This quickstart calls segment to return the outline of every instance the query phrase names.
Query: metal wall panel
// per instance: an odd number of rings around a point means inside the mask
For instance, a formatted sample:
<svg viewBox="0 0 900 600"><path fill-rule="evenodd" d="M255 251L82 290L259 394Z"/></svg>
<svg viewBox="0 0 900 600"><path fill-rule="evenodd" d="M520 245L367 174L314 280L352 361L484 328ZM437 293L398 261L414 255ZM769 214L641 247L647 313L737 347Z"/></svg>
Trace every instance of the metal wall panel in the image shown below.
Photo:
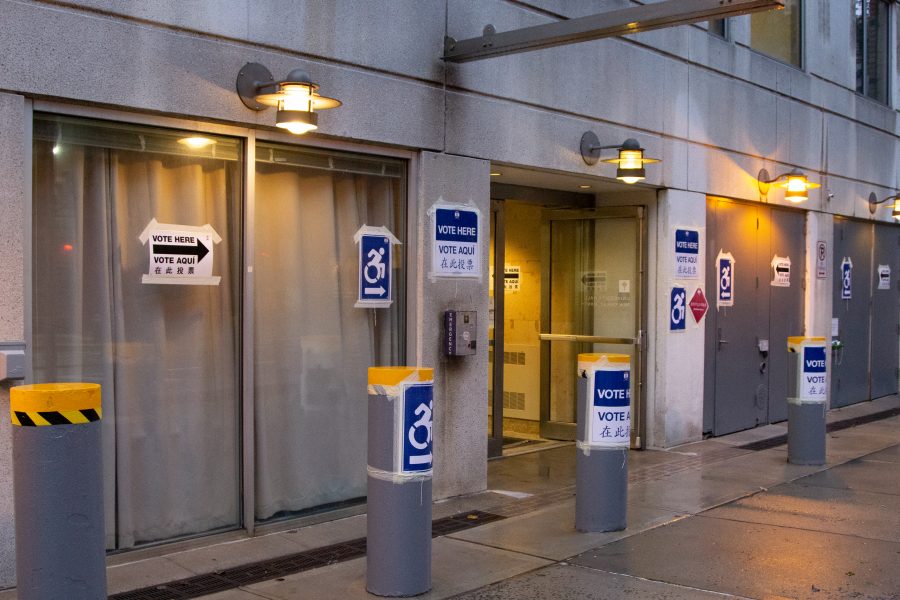
<svg viewBox="0 0 900 600"><path fill-rule="evenodd" d="M734 257L734 307L717 307L710 322L714 329L714 338L710 348L714 355L714 367L707 370L707 376L715 377L713 405L713 434L720 435L756 426L766 406L758 401L761 390L767 389L767 373L759 368L760 358L756 343L759 333L758 317L761 305L756 275L758 258L757 229L758 220L757 207L713 198L709 204L714 206L712 218L715 222L714 252L708 252L708 271L715 271L714 261L719 251L730 252Z"/></svg>
<svg viewBox="0 0 900 600"><path fill-rule="evenodd" d="M769 298L769 352L768 357L769 385L767 422L772 423L787 420L787 398L789 391L788 360L795 360L787 352L787 340L789 336L819 334L804 331L804 317L805 229L805 214L801 212L766 208L765 212L769 212L769 251L766 261L760 264L760 290L767 289ZM774 255L791 258L790 287L771 286L772 272L771 261ZM764 269L768 269L768 276L763 278Z"/></svg>
<svg viewBox="0 0 900 600"><path fill-rule="evenodd" d="M835 354L832 364L832 384L831 407L839 407L869 400L869 357L870 339L869 306L871 283L872 224L837 217L834 222L833 297L833 318L838 319L838 338L843 344L842 350ZM851 279L851 299L842 299L841 263L848 257L852 262Z"/></svg>
<svg viewBox="0 0 900 600"><path fill-rule="evenodd" d="M898 345L900 334L900 272L900 226L886 225L874 225L874 247L872 267L873 284L872 295L871 376L871 398L875 398L898 393L898 363L900 359ZM889 289L879 289L877 271L880 265L887 265L890 269L890 280Z"/></svg>
<svg viewBox="0 0 900 600"><path fill-rule="evenodd" d="M707 318L705 361L707 366L704 388L704 428L717 436L786 419L788 386L786 337L803 334L805 239L805 217L803 212L776 209L769 206L740 203L710 197L707 206L707 284L713 311ZM734 306L716 307L718 285L716 260L720 251L731 253L734 259ZM791 258L790 287L772 286L773 274L772 260L775 256Z"/></svg>

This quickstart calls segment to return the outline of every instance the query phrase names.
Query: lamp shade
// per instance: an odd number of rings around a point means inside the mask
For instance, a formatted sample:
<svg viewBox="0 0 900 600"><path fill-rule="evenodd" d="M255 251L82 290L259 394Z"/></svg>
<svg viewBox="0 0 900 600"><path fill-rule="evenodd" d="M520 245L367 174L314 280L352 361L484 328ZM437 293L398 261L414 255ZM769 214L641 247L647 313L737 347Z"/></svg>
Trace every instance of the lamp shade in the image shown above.
<svg viewBox="0 0 900 600"><path fill-rule="evenodd" d="M268 106L276 107L276 126L298 135L314 130L318 128L318 117L316 111L339 107L342 103L338 100L322 96L318 92L319 87L311 81L309 74L304 69L293 69L283 81L274 81L269 71L263 66L257 63L248 63L240 70L237 81L237 91L244 105L254 110L261 110Z"/></svg>
<svg viewBox="0 0 900 600"><path fill-rule="evenodd" d="M644 164L659 162L658 159L644 157L644 150L635 139L629 138L618 148L618 157L604 160L602 162L617 164L616 178L628 184L632 184L645 179Z"/></svg>
<svg viewBox="0 0 900 600"><path fill-rule="evenodd" d="M892 217L897 220L900 220L900 196L895 197L892 212Z"/></svg>
<svg viewBox="0 0 900 600"><path fill-rule="evenodd" d="M820 185L810 182L804 173L796 169L785 175L786 181L780 185L786 189L785 199L791 202L796 203L802 202L808 200L808 190L814 188L820 187Z"/></svg>

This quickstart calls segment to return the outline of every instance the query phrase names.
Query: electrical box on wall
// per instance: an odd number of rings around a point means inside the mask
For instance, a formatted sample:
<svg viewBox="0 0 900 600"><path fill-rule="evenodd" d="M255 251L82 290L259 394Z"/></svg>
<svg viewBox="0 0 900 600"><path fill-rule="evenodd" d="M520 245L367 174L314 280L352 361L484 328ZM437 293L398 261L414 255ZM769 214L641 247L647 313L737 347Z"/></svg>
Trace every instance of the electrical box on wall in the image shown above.
<svg viewBox="0 0 900 600"><path fill-rule="evenodd" d="M25 342L0 342L0 381L23 379L25 378Z"/></svg>
<svg viewBox="0 0 900 600"><path fill-rule="evenodd" d="M444 312L444 338L443 343L445 356L454 356L472 355L476 354L476 343L477 323L475 311L463 311L449 310Z"/></svg>

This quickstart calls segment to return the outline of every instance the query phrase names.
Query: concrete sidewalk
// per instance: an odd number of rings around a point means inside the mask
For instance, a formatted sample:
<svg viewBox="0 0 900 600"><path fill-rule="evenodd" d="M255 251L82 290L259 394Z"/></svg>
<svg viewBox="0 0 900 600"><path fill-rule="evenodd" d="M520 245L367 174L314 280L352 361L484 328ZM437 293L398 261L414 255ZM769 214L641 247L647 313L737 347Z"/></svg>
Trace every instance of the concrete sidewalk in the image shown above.
<svg viewBox="0 0 900 600"><path fill-rule="evenodd" d="M489 463L489 492L434 504L435 519L478 509L505 518L433 539L433 590L418 598L714 598L900 598L900 415L830 432L825 467L804 467L787 464L785 445L761 450L751 450L784 433L784 425L775 425L661 451L630 452L628 527L623 533L583 534L574 531L574 446L568 445L509 457ZM110 595L135 590L365 536L365 514L246 539L200 540L182 547L165 547L110 557L108 575ZM210 600L352 599L376 597L365 593L365 561L362 557L201 597ZM857 423L869 414L900 408L897 396L829 412L829 422ZM14 591L0 592L0 600L15 599Z"/></svg>

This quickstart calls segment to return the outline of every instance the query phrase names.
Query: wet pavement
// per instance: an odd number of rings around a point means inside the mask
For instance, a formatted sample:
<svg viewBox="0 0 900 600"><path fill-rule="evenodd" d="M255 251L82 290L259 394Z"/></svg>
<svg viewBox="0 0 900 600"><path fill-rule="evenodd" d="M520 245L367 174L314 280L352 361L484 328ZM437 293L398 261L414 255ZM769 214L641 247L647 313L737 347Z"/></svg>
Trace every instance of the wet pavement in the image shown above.
<svg viewBox="0 0 900 600"><path fill-rule="evenodd" d="M757 451L746 446L785 433L781 424L665 450L629 452L628 527L622 532L584 534L574 531L574 445L553 447L489 462L489 492L434 503L435 519L478 509L503 518L434 538L432 552L433 590L417 598L501 599L654 598L666 599L761 598L900 600L900 415L828 433L825 466L789 465L785 445ZM173 580L219 574L229 568L365 537L366 515L357 514L319 523L290 523L249 539L239 532L108 557L109 594L143 590L152 598ZM371 599L365 588L366 561L363 556L198 597L210 600ZM900 408L900 398L895 397L829 413L829 421ZM15 590L0 592L0 600L14 600Z"/></svg>

